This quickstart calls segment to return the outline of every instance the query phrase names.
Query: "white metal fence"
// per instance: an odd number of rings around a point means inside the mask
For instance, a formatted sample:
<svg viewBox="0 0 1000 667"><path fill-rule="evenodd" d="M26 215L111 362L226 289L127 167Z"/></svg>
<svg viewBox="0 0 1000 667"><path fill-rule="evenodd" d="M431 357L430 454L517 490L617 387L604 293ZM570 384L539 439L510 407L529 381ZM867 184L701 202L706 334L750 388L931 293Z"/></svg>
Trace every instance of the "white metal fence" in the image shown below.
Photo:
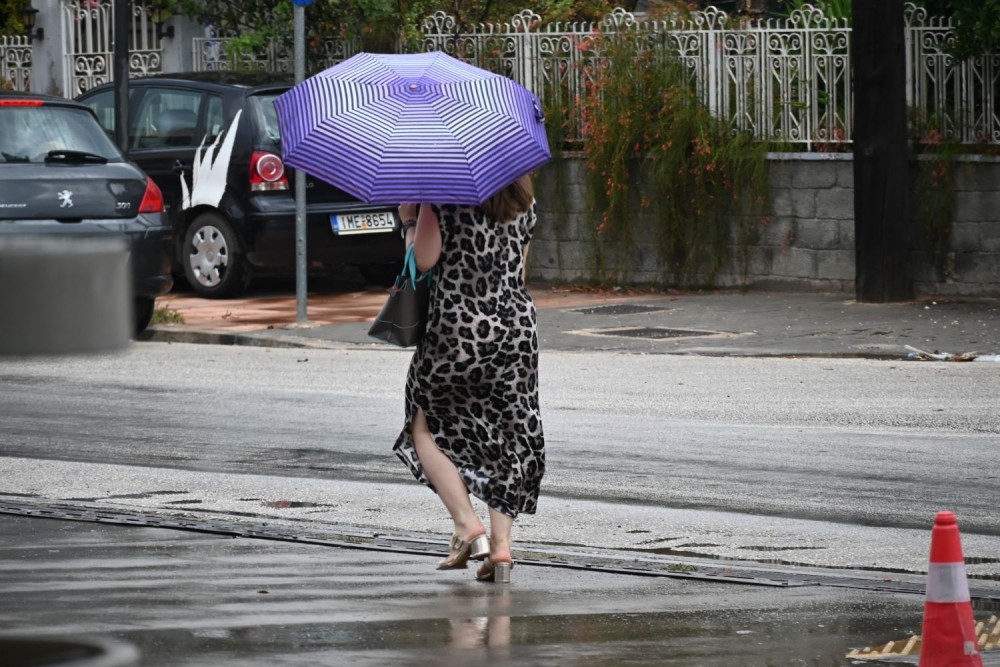
<svg viewBox="0 0 1000 667"><path fill-rule="evenodd" d="M787 18L751 21L731 17L717 8L709 8L682 20L650 21L619 9L598 23L544 24L533 10L524 10L505 23L464 27L442 11L426 18L422 26L423 50L441 50L485 68L514 78L566 113L565 137L570 141L583 140L579 102L600 56L596 32L633 33L645 44L685 65L706 105L734 128L810 150L823 150L852 141L851 29L845 22L828 18L819 10L807 4ZM986 55L957 63L944 49L954 36L951 24L909 3L906 8L907 99L923 129L966 143L1000 144L1000 55ZM68 90L73 94L110 79L109 0L66 0L66 57L70 59ZM140 5L133 13L130 70L135 75L159 70L160 44ZM0 37L0 76L27 90L32 48L21 38ZM225 52L225 38L195 38L192 45L196 70L230 69L234 66ZM292 70L291 47L277 44L262 53L242 58L239 67L290 74ZM312 64L323 68L353 55L361 46L355 41L324 39L315 46L325 54Z"/></svg>
<svg viewBox="0 0 1000 667"><path fill-rule="evenodd" d="M0 36L0 90L9 89L25 91L30 90L30 75L32 64L32 48L25 36Z"/></svg>
<svg viewBox="0 0 1000 667"><path fill-rule="evenodd" d="M73 97L93 87L113 80L113 4L108 0L65 0L62 4L62 18L63 52L66 62L63 90L68 97ZM160 72L162 59L162 46L146 7L141 3L131 3L129 18L129 76L141 76Z"/></svg>
<svg viewBox="0 0 1000 667"><path fill-rule="evenodd" d="M236 68L287 74L290 78L294 71L292 44L279 43L272 40L262 52L251 54L240 54L236 63L226 51L226 46L230 39L225 37L193 38L193 66L196 71L230 70ZM314 69L321 69L331 66L348 58L361 50L360 41L355 39L331 38L323 38L310 48L311 56L309 65Z"/></svg>
<svg viewBox="0 0 1000 667"><path fill-rule="evenodd" d="M754 21L736 20L713 7L682 20L644 21L620 8L598 23L542 24L539 16L530 10L523 11L506 24L483 24L471 29L461 29L452 17L442 12L427 18L423 26L425 50L439 50L518 80L548 102L569 110L566 134L569 141L582 139L580 111L577 104L600 52L594 34L631 32L642 38L642 43L687 67L702 99L714 113L728 121L734 131L752 132L756 137L782 141L808 149L828 149L830 145L852 142L851 28L845 21L827 18L822 11L807 4L786 18ZM967 143L1000 143L1000 118L996 107L1000 90L1000 55L987 55L957 63L944 49L954 36L950 22L927 16L926 11L908 2L905 15L907 54L907 100L926 129L936 129L942 137Z"/></svg>

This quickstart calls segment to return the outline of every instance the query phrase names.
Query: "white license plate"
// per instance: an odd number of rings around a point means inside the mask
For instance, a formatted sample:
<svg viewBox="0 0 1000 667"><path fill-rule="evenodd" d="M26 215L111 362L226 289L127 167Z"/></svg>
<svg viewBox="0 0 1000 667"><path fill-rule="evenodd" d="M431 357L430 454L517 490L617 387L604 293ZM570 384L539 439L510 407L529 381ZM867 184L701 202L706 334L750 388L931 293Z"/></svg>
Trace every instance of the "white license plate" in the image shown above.
<svg viewBox="0 0 1000 667"><path fill-rule="evenodd" d="M339 235L388 232L394 231L395 226L395 219L392 213L388 212L376 213L339 214L331 216L331 224L334 233Z"/></svg>

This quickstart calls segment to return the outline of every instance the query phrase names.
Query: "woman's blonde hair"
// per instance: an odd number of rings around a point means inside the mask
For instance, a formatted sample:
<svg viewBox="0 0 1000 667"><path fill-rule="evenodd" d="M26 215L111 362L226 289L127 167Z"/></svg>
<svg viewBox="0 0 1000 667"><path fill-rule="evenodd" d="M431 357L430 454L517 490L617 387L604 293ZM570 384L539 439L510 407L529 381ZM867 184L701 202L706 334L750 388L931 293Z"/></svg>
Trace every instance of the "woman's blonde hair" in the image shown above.
<svg viewBox="0 0 1000 667"><path fill-rule="evenodd" d="M530 209L534 199L533 183L530 174L525 174L509 185L495 194L480 206L486 215L498 221L505 222L511 220Z"/></svg>

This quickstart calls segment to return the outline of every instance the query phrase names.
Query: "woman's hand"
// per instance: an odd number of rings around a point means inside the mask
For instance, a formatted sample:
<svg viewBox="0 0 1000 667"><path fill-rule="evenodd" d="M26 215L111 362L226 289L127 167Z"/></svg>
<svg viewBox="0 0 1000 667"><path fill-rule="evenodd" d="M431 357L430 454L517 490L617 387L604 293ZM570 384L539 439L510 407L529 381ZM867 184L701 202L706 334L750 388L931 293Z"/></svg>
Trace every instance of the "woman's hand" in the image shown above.
<svg viewBox="0 0 1000 667"><path fill-rule="evenodd" d="M407 248L413 243L417 220L418 212L418 206L415 204L405 203L399 205L398 212L401 222L401 229L402 237Z"/></svg>
<svg viewBox="0 0 1000 667"><path fill-rule="evenodd" d="M404 224L408 221L414 220L415 221L417 217L417 211L418 209L417 204L409 203L399 204L398 213L400 218Z"/></svg>

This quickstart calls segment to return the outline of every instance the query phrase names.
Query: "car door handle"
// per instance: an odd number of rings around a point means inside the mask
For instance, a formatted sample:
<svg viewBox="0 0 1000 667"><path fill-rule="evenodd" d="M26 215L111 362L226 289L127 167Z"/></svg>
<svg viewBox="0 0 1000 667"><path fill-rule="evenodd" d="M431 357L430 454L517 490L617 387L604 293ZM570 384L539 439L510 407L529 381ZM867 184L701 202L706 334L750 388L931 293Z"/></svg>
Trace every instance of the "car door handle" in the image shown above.
<svg viewBox="0 0 1000 667"><path fill-rule="evenodd" d="M183 163L179 160L176 160L172 168L172 170L175 174L180 175L187 171L190 171L192 165Z"/></svg>

